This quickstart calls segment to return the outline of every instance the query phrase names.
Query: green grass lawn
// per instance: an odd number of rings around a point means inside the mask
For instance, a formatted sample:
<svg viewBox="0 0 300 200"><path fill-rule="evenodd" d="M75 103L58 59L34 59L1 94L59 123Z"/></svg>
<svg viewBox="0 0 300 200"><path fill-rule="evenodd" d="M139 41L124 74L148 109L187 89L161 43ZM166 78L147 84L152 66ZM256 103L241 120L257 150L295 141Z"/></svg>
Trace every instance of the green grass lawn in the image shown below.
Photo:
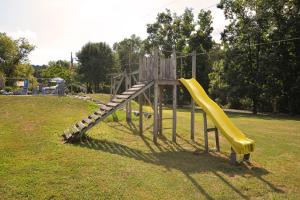
<svg viewBox="0 0 300 200"><path fill-rule="evenodd" d="M171 143L171 120L165 119L163 136L159 138L158 145L152 144L152 119L145 120L145 132L143 136L138 135L138 118L133 118L133 124L125 124L122 111L119 112L121 122L113 122L109 119L88 131L89 139L79 144L62 144L60 134L72 124L96 109L93 103L68 97L0 97L0 199L174 199L300 199L300 119L296 118L261 116L256 116L244 114L231 114L230 118L250 138L256 140L256 148L251 158L254 166L252 170L244 166L231 166L228 159L229 145L221 136L221 153L195 154L195 150L203 150L202 118L199 112L196 116L196 142L190 142L189 135L190 113L186 110L178 109L178 144ZM171 110L166 109L163 117L171 117ZM213 138L210 138L210 146L213 147Z"/></svg>

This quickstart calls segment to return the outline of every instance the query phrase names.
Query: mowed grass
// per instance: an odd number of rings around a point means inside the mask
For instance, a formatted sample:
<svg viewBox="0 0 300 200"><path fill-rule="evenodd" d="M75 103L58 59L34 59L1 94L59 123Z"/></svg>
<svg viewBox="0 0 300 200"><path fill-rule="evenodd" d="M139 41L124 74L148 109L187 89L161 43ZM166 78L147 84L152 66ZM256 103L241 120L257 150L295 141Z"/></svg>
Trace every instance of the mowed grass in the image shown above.
<svg viewBox="0 0 300 200"><path fill-rule="evenodd" d="M221 136L221 153L195 154L194 151L203 151L202 117L200 113L196 113L196 142L190 142L190 114L188 110L178 109L178 114L177 144L171 142L171 132L172 120L164 119L164 130L158 141L158 145L152 144L152 118L144 121L145 134L141 137L138 132L138 119L133 117L133 124L124 123L124 112L120 111L120 122L114 122L109 119L88 131L89 139L78 144L62 144L61 139L62 132L72 124L96 109L93 103L68 97L0 97L0 199L300 199L300 163L299 159L300 151L300 122L298 118L273 117L257 115L233 114L229 115L235 124L252 139L256 140L256 150L250 157L254 166L251 170L244 166L235 166L230 164L227 157L230 152L228 143ZM164 117L171 118L171 110L165 108ZM210 135L210 146L214 147L213 137Z"/></svg>

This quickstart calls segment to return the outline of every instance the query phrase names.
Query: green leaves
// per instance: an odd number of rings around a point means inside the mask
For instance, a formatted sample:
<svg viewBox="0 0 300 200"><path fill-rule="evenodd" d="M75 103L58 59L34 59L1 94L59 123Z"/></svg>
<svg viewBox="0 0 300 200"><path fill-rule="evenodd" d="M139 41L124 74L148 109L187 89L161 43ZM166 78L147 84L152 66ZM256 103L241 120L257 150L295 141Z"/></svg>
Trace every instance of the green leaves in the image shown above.
<svg viewBox="0 0 300 200"><path fill-rule="evenodd" d="M90 43L85 44L80 51L76 54L78 59L79 65L78 73L81 75L82 81L89 83L89 84L94 86L94 91L99 91L99 84L107 82L109 79L108 74L110 73L114 63L113 54L111 49L107 44L102 42L98 43L94 43L88 42Z"/></svg>
<svg viewBox="0 0 300 200"><path fill-rule="evenodd" d="M14 40L10 37L5 34L7 33L0 33L0 71L2 71L7 77L11 77L14 73L15 69L18 64L23 64L28 62L28 56L30 52L34 50L34 46L29 43L25 38L20 38L16 40Z"/></svg>
<svg viewBox="0 0 300 200"><path fill-rule="evenodd" d="M122 70L128 69L133 71L138 69L139 55L143 53L144 49L143 48L143 44L141 39L135 35L133 35L129 38L126 38L119 42L118 42L113 45L113 49L118 57L119 61L119 63L114 63L118 66L115 67Z"/></svg>
<svg viewBox="0 0 300 200"><path fill-rule="evenodd" d="M257 108L269 111L276 110L277 112L279 106L284 113L288 107L290 113L295 112L300 112L299 103L300 90L300 86L296 83L300 76L300 41L294 40L295 41L275 42L282 40L299 37L300 35L300 24L299 1L294 0L290 1L250 0L251 1L237 0L221 0L219 7L223 9L226 17L231 22L226 27L222 34L223 45L226 52L224 67L227 81L231 88L229 93L235 94L238 99L249 98L253 101L253 113ZM274 104L274 100L280 102L280 104Z"/></svg>

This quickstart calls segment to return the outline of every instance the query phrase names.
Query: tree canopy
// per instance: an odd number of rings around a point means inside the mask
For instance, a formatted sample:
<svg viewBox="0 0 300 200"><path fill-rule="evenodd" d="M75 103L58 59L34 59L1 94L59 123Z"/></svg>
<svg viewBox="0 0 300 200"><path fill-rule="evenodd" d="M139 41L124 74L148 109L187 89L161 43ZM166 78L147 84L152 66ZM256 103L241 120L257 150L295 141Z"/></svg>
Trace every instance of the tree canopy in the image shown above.
<svg viewBox="0 0 300 200"><path fill-rule="evenodd" d="M126 69L131 70L136 70L138 67L137 63L139 62L139 55L143 53L143 42L140 37L136 36L137 35L133 35L129 38L125 38L120 42L114 43L113 48L113 49L116 53L118 60L116 64L116 68L121 69L122 71ZM130 69L128 68L131 67Z"/></svg>
<svg viewBox="0 0 300 200"><path fill-rule="evenodd" d="M7 33L0 33L0 71L5 74L6 77L10 77L13 75L17 65L20 64L24 64L28 62L28 56L31 51L34 50L35 47L29 43L27 39L23 38L20 38L16 40L14 40L10 37L5 34Z"/></svg>
<svg viewBox="0 0 300 200"><path fill-rule="evenodd" d="M258 107L262 110L271 110L275 111L282 107L288 108L289 112L299 111L299 97L300 86L299 82L300 78L300 64L299 60L300 50L300 40L289 40L300 36L300 26L299 21L300 17L299 8L299 1L272 1L268 0L264 1L260 0L241 1L233 0L221 0L218 7L224 10L225 17L231 22L226 27L222 34L223 47L226 54L224 61L224 74L229 85L228 89L229 95L238 98L247 98L251 100L253 112L257 112Z"/></svg>
<svg viewBox="0 0 300 200"><path fill-rule="evenodd" d="M107 44L102 42L98 43L94 43L88 42L90 43L85 44L82 48L76 55L77 56L79 65L78 72L80 75L80 79L85 82L89 85L89 87L93 86L94 91L99 91L99 84L108 82L109 78L108 79L108 74L112 73L112 71L114 64L113 53L111 48Z"/></svg>

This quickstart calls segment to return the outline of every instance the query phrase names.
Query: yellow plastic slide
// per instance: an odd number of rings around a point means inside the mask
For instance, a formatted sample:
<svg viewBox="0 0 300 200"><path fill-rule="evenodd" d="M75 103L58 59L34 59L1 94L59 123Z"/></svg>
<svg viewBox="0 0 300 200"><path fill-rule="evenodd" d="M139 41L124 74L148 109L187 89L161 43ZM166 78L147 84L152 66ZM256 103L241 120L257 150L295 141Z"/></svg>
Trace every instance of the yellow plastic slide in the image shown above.
<svg viewBox="0 0 300 200"><path fill-rule="evenodd" d="M212 100L209 97L199 83L194 78L190 79L185 79L181 78L180 81L188 90L194 100L210 117L213 121L215 125L229 142L234 150L238 154L247 154L253 151L255 142L244 135L231 121L220 107Z"/></svg>

